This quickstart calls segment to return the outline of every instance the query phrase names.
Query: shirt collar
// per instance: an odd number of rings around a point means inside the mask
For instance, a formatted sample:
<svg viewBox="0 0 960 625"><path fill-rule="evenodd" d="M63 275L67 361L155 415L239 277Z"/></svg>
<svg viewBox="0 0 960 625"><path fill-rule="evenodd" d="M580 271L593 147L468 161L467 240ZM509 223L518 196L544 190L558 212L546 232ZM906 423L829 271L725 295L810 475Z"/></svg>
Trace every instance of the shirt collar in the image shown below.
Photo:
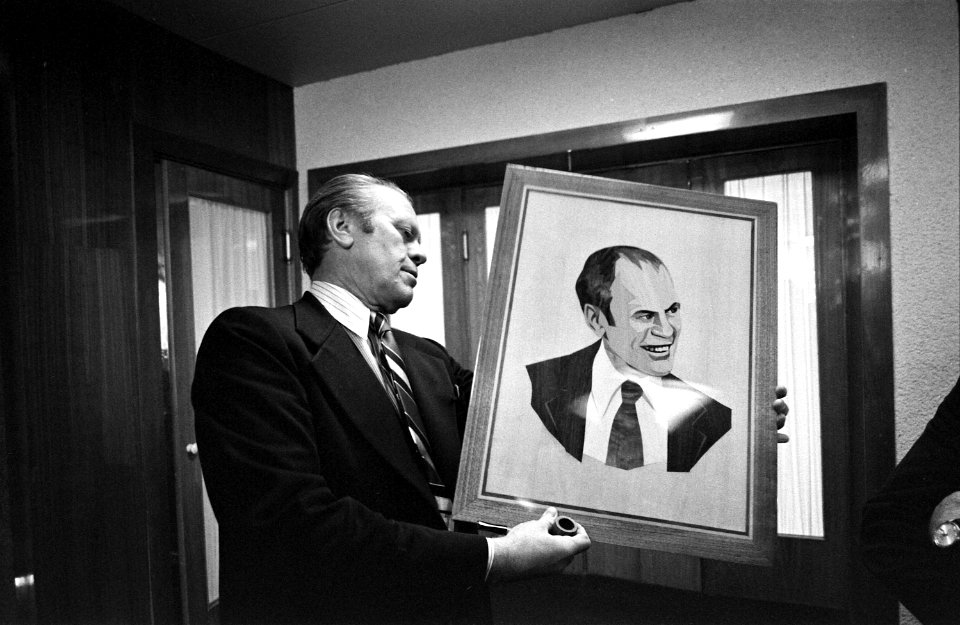
<svg viewBox="0 0 960 625"><path fill-rule="evenodd" d="M370 322L370 310L354 295L340 286L324 281L315 280L311 282L309 291L318 299L336 320L349 330L360 337L365 338L368 334Z"/></svg>
<svg viewBox="0 0 960 625"><path fill-rule="evenodd" d="M655 407L655 400L649 395L656 395L662 387L662 378L654 376L647 376L631 368L626 372L619 371L613 364L602 341L601 345L594 359L592 371L592 384L591 391L599 403L600 408L603 412L612 400L619 399L621 385L628 379L640 384L648 401Z"/></svg>

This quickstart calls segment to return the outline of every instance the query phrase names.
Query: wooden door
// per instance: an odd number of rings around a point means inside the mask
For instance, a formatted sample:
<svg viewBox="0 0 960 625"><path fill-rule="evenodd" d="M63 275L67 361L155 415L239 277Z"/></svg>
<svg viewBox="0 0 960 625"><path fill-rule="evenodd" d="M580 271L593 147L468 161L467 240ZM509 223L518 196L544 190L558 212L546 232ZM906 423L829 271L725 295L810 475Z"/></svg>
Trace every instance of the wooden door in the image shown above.
<svg viewBox="0 0 960 625"><path fill-rule="evenodd" d="M182 613L183 623L200 624L215 622L219 589L218 534L216 521L205 493L194 435L194 421L190 397L196 351L205 330L217 314L230 307L244 305L269 306L290 300L288 273L290 267L286 234L284 190L166 160L157 164L160 212L158 225L161 343L167 394L167 410L174 463Z"/></svg>
<svg viewBox="0 0 960 625"><path fill-rule="evenodd" d="M846 291L845 238L842 146L838 141L818 144L701 159L697 162L695 188L708 192L732 194L734 185L746 180L772 185L788 177L809 176L809 183L795 193L808 196L806 215L800 206L782 206L789 198L780 199L780 220L781 362L810 370L809 380L800 375L780 381L792 387L792 422L806 426L791 428L792 442L780 450L781 465L794 465L784 457L791 447L808 449L812 458L810 479L817 488L806 490L807 509L793 513L810 515L793 529L782 519L773 568L766 569L709 561L703 563L703 589L710 593L846 608L850 597L851 558L855 536L850 506L849 474L850 441L847 386ZM815 301L803 297L784 273L792 262L800 262L786 238L807 236L813 243L809 278L815 282ZM790 327L804 324L799 316L815 317L811 332L813 352L791 342ZM797 481L794 489L780 489L781 515L785 498L811 485ZM781 482L790 477L789 466L780 466ZM810 438L818 436L816 449L807 444Z"/></svg>

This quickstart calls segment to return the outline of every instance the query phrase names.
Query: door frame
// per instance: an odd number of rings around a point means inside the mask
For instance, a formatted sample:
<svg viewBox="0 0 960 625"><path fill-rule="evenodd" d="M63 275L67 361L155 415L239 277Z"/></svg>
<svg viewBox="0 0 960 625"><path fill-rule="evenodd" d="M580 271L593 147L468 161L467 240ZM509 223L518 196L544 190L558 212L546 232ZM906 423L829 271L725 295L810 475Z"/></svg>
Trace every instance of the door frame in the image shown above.
<svg viewBox="0 0 960 625"><path fill-rule="evenodd" d="M897 622L896 602L879 592L853 551L856 545L855 530L860 525L862 504L881 484L895 465L892 313L890 249L889 185L886 83L874 84L692 111L355 163L308 170L308 187L311 194L324 181L341 173L364 171L393 180L410 193L449 186L467 186L501 180L506 162L564 170L579 170L574 164L590 160L592 150L622 146L625 151L643 151L648 162L656 160L657 140L709 132L754 130L818 120L852 120L855 136L855 178L844 182L849 194L844 200L848 228L844 245L847 305L846 321L850 468L850 529L851 593L849 611L852 622Z"/></svg>
<svg viewBox="0 0 960 625"><path fill-rule="evenodd" d="M142 373L139 395L143 482L149 490L143 497L149 508L151 602L154 614L179 613L184 624L203 624L211 621L210 606L206 605L206 570L203 543L203 516L202 494L196 484L200 483L200 463L177 459L177 452L185 453L182 442L187 434L192 441L192 433L176 431L193 428L171 422L166 410L168 392L160 357L160 323L158 274L158 219L161 214L164 190L158 177L159 161L174 161L209 171L275 188L284 194L284 218L282 228L286 233L286 240L274 241L275 249L285 250L286 269L282 285L276 272L275 292L286 293L290 302L299 293L299 264L295 228L297 221L297 171L247 157L136 124L133 129L134 211L136 222L136 298L138 306L141 342L138 348L137 363Z"/></svg>

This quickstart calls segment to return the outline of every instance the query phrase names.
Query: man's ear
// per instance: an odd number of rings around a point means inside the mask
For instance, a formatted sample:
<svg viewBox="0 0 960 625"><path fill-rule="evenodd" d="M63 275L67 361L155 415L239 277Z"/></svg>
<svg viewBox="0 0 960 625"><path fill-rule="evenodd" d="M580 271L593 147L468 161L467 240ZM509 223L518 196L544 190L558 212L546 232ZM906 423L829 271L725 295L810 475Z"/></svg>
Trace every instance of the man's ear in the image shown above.
<svg viewBox="0 0 960 625"><path fill-rule="evenodd" d="M336 208L330 211L327 215L326 221L327 229L333 243L344 249L347 249L353 246L356 226L355 222L351 215L347 214L342 209Z"/></svg>
<svg viewBox="0 0 960 625"><path fill-rule="evenodd" d="M583 307L583 313L585 322L596 335L599 338L603 338L606 333L606 327L605 318L602 311L597 307L591 304L585 304Z"/></svg>

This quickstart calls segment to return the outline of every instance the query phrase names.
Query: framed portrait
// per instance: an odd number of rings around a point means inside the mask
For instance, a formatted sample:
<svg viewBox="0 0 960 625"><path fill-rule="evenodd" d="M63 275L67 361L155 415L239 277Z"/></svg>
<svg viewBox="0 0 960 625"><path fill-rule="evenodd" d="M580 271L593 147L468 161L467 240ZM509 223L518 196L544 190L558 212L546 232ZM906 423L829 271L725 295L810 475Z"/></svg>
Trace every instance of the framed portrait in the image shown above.
<svg viewBox="0 0 960 625"><path fill-rule="evenodd" d="M453 514L457 520L510 526L533 518L548 505L581 523L594 541L746 563L769 563L776 533L776 426L771 407L776 383L776 204L583 175L510 165L506 173L480 346Z"/></svg>

